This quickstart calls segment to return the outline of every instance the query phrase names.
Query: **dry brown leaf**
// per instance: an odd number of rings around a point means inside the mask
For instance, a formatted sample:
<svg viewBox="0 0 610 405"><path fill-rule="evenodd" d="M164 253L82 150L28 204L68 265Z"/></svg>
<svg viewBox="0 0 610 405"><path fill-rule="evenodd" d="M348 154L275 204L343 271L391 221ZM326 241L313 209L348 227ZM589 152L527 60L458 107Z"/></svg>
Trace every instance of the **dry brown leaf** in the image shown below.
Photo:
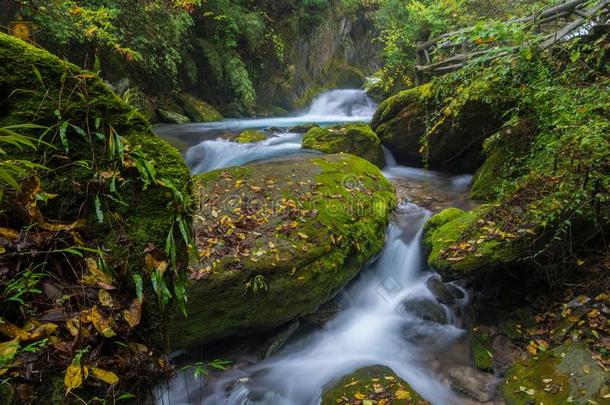
<svg viewBox="0 0 610 405"><path fill-rule="evenodd" d="M109 308L113 308L114 304L112 297L106 290L102 289L101 288L98 292L98 298L102 306Z"/></svg>
<svg viewBox="0 0 610 405"><path fill-rule="evenodd" d="M142 304L138 299L134 299L129 309L123 311L123 317L128 323L131 328L133 328L139 324L141 320Z"/></svg>

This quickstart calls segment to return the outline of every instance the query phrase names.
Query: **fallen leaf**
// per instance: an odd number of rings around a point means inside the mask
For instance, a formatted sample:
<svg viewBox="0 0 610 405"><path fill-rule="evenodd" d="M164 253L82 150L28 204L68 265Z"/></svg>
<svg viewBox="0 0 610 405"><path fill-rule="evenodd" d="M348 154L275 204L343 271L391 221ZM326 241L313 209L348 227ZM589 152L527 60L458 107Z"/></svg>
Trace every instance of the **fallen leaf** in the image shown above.
<svg viewBox="0 0 610 405"><path fill-rule="evenodd" d="M109 338L117 335L116 334L110 325L109 321L105 319L103 315L98 310L97 306L95 306L90 310L88 318L94 326L103 336Z"/></svg>
<svg viewBox="0 0 610 405"><path fill-rule="evenodd" d="M114 385L118 383L119 381L119 377L114 373L113 372L102 369L95 367L91 368L90 367L91 374L95 377L109 385Z"/></svg>
<svg viewBox="0 0 610 405"><path fill-rule="evenodd" d="M80 361L75 358L67 369L64 379L64 384L67 389L67 393L74 389L78 388L82 385L83 381L83 371L81 366Z"/></svg>
<svg viewBox="0 0 610 405"><path fill-rule="evenodd" d="M110 308L113 308L114 304L112 297L106 290L100 289L98 292L98 298L102 306Z"/></svg>
<svg viewBox="0 0 610 405"><path fill-rule="evenodd" d="M406 400L411 399L411 393L407 391L403 390L397 390L395 393L395 398L399 400Z"/></svg>
<svg viewBox="0 0 610 405"><path fill-rule="evenodd" d="M141 320L142 304L138 299L134 299L129 309L123 311L123 317L128 323L131 328L133 328L139 324Z"/></svg>

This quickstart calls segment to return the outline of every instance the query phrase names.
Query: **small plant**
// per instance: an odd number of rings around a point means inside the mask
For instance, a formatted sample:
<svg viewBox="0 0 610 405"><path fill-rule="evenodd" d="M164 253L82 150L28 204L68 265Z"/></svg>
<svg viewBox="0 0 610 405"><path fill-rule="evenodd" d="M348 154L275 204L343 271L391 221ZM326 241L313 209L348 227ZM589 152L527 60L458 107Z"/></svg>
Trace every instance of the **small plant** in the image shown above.
<svg viewBox="0 0 610 405"><path fill-rule="evenodd" d="M209 375L211 369L223 371L227 369L225 368L232 362L219 359L216 359L210 362L197 362L191 365L184 366L181 370L184 371L191 369L195 370L194 371L194 377L197 378Z"/></svg>
<svg viewBox="0 0 610 405"><path fill-rule="evenodd" d="M256 292L263 291L267 291L268 289L264 276L259 274L260 275L257 275L251 280L246 284L246 289L256 293Z"/></svg>

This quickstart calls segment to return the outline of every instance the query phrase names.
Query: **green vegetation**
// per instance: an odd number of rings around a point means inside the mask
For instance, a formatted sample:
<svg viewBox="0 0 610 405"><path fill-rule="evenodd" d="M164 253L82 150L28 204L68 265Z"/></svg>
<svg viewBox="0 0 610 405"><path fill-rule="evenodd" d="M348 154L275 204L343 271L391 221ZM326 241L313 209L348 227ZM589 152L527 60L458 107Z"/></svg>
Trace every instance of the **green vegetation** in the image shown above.
<svg viewBox="0 0 610 405"><path fill-rule="evenodd" d="M0 275L0 334L10 340L0 343L2 358L0 368L4 384L31 386L28 400L68 395L70 399L100 395L107 399L118 398L127 389L137 395L145 394L148 386L168 370L158 366L167 337L165 326L156 324L177 304L183 305L186 299L184 292L186 248L191 239L186 213L189 171L178 152L151 133L145 120L109 90L95 74L82 70L22 41L0 33L0 119L2 152L12 160L2 159L2 199L0 203L1 265L5 270ZM139 355L142 374L133 374L133 364L117 365L117 359L132 356L128 343L148 347ZM58 310L65 315L43 321L39 316ZM66 375L58 390L51 378L53 374ZM144 339L133 337L133 332L156 331ZM24 379L33 369L40 380ZM38 356L52 360L37 363Z"/></svg>

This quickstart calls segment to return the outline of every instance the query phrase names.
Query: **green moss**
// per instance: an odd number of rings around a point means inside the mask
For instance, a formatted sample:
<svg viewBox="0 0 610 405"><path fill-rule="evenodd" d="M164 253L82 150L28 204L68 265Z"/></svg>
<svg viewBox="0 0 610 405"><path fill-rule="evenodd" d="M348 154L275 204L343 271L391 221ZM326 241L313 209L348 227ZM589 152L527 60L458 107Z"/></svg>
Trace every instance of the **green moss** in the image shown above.
<svg viewBox="0 0 610 405"><path fill-rule="evenodd" d="M477 171L474 177L471 192L471 198L478 200L489 201L494 199L498 194L497 188L502 181L505 159L504 154L500 151L494 151L489 155L481 168Z"/></svg>
<svg viewBox="0 0 610 405"><path fill-rule="evenodd" d="M469 336L469 342L473 363L476 368L483 371L493 372L494 364L493 358L492 337L481 329L471 329Z"/></svg>
<svg viewBox="0 0 610 405"><path fill-rule="evenodd" d="M320 158L303 157L288 161L265 163L210 172L196 177L196 181L203 193L200 204L207 209L201 215L203 221L195 224L199 247L209 258L193 265L202 278L189 286L189 319L176 319L173 347L182 347L198 344L235 334L245 334L272 328L297 317L314 312L318 306L335 296L372 256L382 248L389 214L396 204L394 189L377 168L365 160L349 155L330 155ZM226 215L236 227L228 236L217 228L210 234L206 224L215 224ZM263 276L268 289L254 292L250 284L257 275ZM251 225L239 216L246 211L257 220ZM218 241L211 246L205 244L214 238ZM226 254L226 250L243 254Z"/></svg>
<svg viewBox="0 0 610 405"><path fill-rule="evenodd" d="M399 377L390 369L386 367L374 366L360 369L325 388L322 394L321 405L336 405L337 403L360 404L367 400L372 401L385 400L387 404L397 403L395 404L404 403L415 405L420 405L429 404L417 392L412 389L410 385Z"/></svg>
<svg viewBox="0 0 610 405"><path fill-rule="evenodd" d="M610 378L609 374L603 370L591 359L591 355L582 344L569 342L551 351L541 353L536 357L526 361L517 363L510 368L501 387L502 397L508 405L514 405L532 402L537 404L542 403L551 405L569 403L581 405L593 403L602 404L607 404L608 400L603 398L610 390L609 386Z"/></svg>
<svg viewBox="0 0 610 405"><path fill-rule="evenodd" d="M355 155L365 159L379 167L385 167L385 160L383 151L380 140L368 125L364 124L352 124L344 126L337 126L330 128L312 128L305 134L302 147L319 151L324 153L331 154L343 152Z"/></svg>
<svg viewBox="0 0 610 405"><path fill-rule="evenodd" d="M248 129L240 133L240 134L235 140L240 143L250 143L259 142L267 139L268 135L264 132L252 129Z"/></svg>
<svg viewBox="0 0 610 405"><path fill-rule="evenodd" d="M188 117L193 122L210 122L219 121L223 119L222 115L211 105L190 94L183 93L179 97L180 103Z"/></svg>
<svg viewBox="0 0 610 405"><path fill-rule="evenodd" d="M511 263L518 257L517 240L508 240L495 233L488 233L491 225L487 224L485 219L490 207L483 207L472 211L461 213L454 209L446 210L440 213L440 218L433 217L425 228L424 242L430 254L428 258L429 265L441 273L444 278L452 279L473 277Z"/></svg>

